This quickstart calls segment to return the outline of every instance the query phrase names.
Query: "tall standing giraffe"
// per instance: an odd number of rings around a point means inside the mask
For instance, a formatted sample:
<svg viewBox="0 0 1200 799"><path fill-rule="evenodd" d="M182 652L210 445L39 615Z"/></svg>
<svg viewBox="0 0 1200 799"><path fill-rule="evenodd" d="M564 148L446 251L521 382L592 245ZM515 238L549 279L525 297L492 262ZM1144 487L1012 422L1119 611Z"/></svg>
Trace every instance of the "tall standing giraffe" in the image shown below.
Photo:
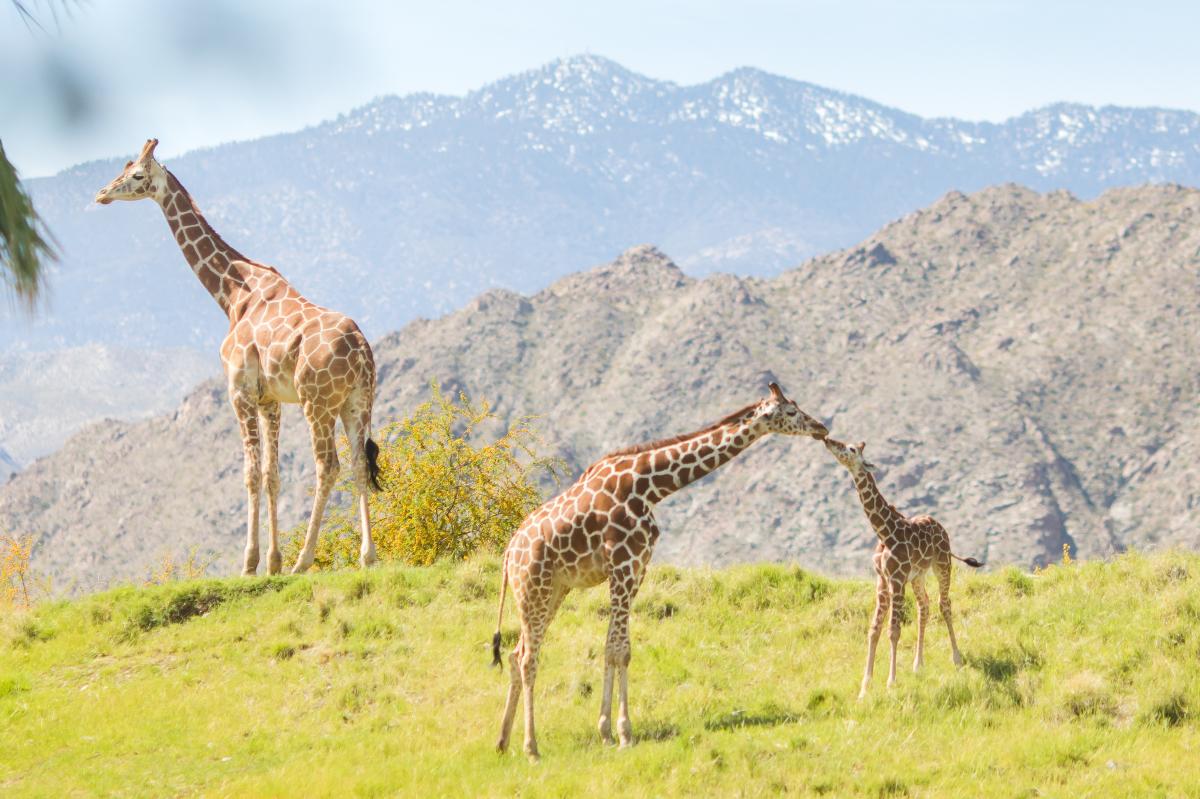
<svg viewBox="0 0 1200 799"><path fill-rule="evenodd" d="M247 536L243 572L254 575L259 561L259 497L265 481L269 533L268 572L277 574L282 566L277 524L279 403L300 403L310 429L318 482L304 545L292 572L302 572L313 564L323 512L339 471L335 437L336 422L340 418L351 445L352 466L358 492L362 538L359 562L365 567L375 561L367 498L369 487L378 488L377 446L369 436L375 385L375 370L370 346L352 319L308 302L274 268L247 258L227 244L211 227L178 179L153 157L157 139L148 140L136 160L128 162L120 175L97 193L95 201L104 205L116 200L152 199L160 206L188 264L230 320L229 331L220 348L230 399L240 427L248 502ZM262 440L265 436L265 461L260 464Z"/></svg>
<svg viewBox="0 0 1200 799"><path fill-rule="evenodd" d="M533 692L539 649L546 629L566 594L573 588L585 588L609 581L610 607L599 731L605 742L612 743L610 719L614 675L618 676L620 689L618 731L622 747L632 743L632 727L628 717L627 670L630 660L629 613L659 535L652 511L654 504L721 466L766 434L804 435L820 439L828 433L825 427L786 398L777 384L770 383L770 397L754 403L698 431L613 452L588 467L576 483L529 515L512 537L504 556L498 627L493 640L494 664L500 664L500 635L506 588L511 585L521 627L520 639L510 656L510 683L497 747L502 753L507 748L519 696L523 691L525 727L524 749L531 759L539 757L535 737Z"/></svg>
<svg viewBox="0 0 1200 799"><path fill-rule="evenodd" d="M891 607L889 689L896 681L897 647L901 629L905 585L911 581L918 608L918 630L917 647L913 667L916 672L923 663L923 639L929 612L929 602L924 583L926 572L932 567L938 579L941 613L947 627L955 666L962 666L962 657L957 645L951 618L950 588L952 557L976 569L984 564L973 558L961 558L951 551L948 532L932 517L925 515L907 518L883 498L870 470L875 467L864 459L865 441L853 447L827 437L824 441L826 447L853 477L863 509L879 539L872 559L877 577L875 610L868 638L868 656L859 696L864 698L873 672L875 653L885 613Z"/></svg>

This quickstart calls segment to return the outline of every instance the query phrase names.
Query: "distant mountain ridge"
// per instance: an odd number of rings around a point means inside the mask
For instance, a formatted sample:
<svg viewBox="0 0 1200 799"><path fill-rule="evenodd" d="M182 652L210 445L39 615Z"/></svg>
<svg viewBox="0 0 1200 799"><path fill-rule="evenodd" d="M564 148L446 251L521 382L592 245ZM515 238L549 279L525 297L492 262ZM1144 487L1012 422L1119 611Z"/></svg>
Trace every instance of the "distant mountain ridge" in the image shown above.
<svg viewBox="0 0 1200 799"><path fill-rule="evenodd" d="M495 288L437 320L417 320L373 343L379 379L376 425L402 417L427 398L430 379L491 401L502 420L535 413L547 446L577 470L616 447L696 429L758 397L774 379L807 411L827 421L838 438L867 441L883 493L907 514L932 513L950 530L957 550L1000 565L1056 562L1067 545L1073 557L1096 558L1126 549L1200 548L1200 264L1200 191L1171 185L1112 190L1091 201L1007 185L968 195L955 192L882 228L856 246L811 260L776 277L690 276L654 246L633 247L614 261L561 279L531 296ZM44 534L34 562L63 585L89 586L141 575L161 553L211 552L219 572L235 572L244 540L245 505L240 441L221 379L200 384L174 412L145 421L95 424L0 488L0 529ZM867 574L874 540L845 471L812 440L771 437L658 507L662 535L655 560L691 564L786 559L829 573ZM313 475L307 434L295 406L287 406L283 423L280 519L287 528L305 519Z"/></svg>
<svg viewBox="0 0 1200 799"><path fill-rule="evenodd" d="M765 276L860 240L878 227L953 190L973 190L1012 180L1040 190L1067 189L1086 199L1111 186L1166 181L1200 186L1200 116L1184 111L1056 104L996 124L920 118L862 98L744 67L694 87L647 78L598 56L577 56L506 78L458 98L425 94L383 98L311 129L189 153L167 161L224 238L249 256L276 265L309 299L352 315L373 339L416 319L448 313L491 287L533 293L584 264L604 261L638 241L654 241L692 275L723 271ZM196 363L212 363L227 323L183 261L158 210L148 202L99 208L90 200L119 170L127 154L29 182L36 204L62 247L62 262L51 267L51 304L34 319L0 315L0 397L24 390L19 375L44 366L40 351L100 347L128 353L128 383L176 388L194 381ZM0 405L0 443L20 464L57 446L83 422L111 416L127 418L170 408L181 394L146 393L147 402L126 402L103 391L111 373L95 372L39 404ZM153 131L143 131L128 143L132 154ZM187 348L192 353L176 359L162 353Z"/></svg>
<svg viewBox="0 0 1200 799"><path fill-rule="evenodd" d="M417 316L448 312L492 285L533 292L566 273L569 264L597 262L637 241L655 241L694 274L718 270L763 276L860 239L881 225L954 189L969 191L1012 180L1040 190L1063 188L1087 198L1110 186L1165 181L1200 186L1200 116L1191 112L1057 104L997 124L922 118L871 101L744 67L703 84L684 87L638 75L600 56L576 56L495 82L461 98L425 94L385 97L311 129L194 152L168 161L225 238L253 257L275 264L312 299L355 316L371 335L381 335ZM54 272L55 304L38 323L0 319L0 329L36 346L53 347L99 342L128 347L215 346L225 325L184 265L157 211L149 206L88 208L95 190L113 177L125 156L30 182L35 199L63 246L64 261Z"/></svg>

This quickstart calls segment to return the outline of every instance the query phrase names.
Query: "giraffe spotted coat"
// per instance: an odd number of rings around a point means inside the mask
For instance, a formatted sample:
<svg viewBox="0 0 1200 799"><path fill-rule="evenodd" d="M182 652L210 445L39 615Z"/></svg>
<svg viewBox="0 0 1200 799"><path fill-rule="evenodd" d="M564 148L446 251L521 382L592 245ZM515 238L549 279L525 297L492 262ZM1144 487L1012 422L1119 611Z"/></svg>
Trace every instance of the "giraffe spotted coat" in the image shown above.
<svg viewBox="0 0 1200 799"><path fill-rule="evenodd" d="M511 585L521 629L520 638L510 657L510 681L497 749L505 751L519 700L523 697L525 716L525 752L533 759L538 755L535 735L533 693L539 649L546 630L567 592L609 582L610 610L598 731L606 742L612 742L610 718L614 677L618 680L620 695L618 733L622 747L633 740L627 700L627 670L631 656L628 615L660 534L653 515L654 504L714 470L769 433L823 437L827 431L823 425L803 412L772 382L770 396L696 432L614 452L592 464L573 485L529 515L511 539L504 556L500 612L502 621L505 591ZM500 630L493 639L494 662L500 663Z"/></svg>
<svg viewBox="0 0 1200 799"><path fill-rule="evenodd" d="M897 647L901 629L903 599L906 584L912 583L918 611L918 637L913 669L918 670L923 663L923 647L925 628L929 613L929 601L924 582L926 573L932 569L937 577L940 594L940 609L947 628L955 666L962 665L962 657L957 645L951 618L950 587L952 559L957 559L973 567L983 565L973 558L960 558L951 551L948 532L932 517L925 515L907 518L884 499L870 470L875 467L863 459L864 441L853 447L828 437L824 441L826 447L852 475L865 513L879 540L872 558L877 578L875 610L868 637L868 657L859 697L865 696L873 671L875 654L885 614L890 610L890 661L888 687L894 686L896 675Z"/></svg>
<svg viewBox="0 0 1200 799"><path fill-rule="evenodd" d="M269 534L268 571L275 574L281 570L277 515L280 402L299 403L310 429L318 482L304 546L292 571L305 571L313 562L322 515L339 470L335 436L336 421L340 418L351 445L352 465L358 491L362 544L359 561L365 566L375 561L367 498L369 487L378 488L375 443L369 438L376 374L370 346L356 324L345 315L320 307L301 296L276 269L243 256L216 234L179 180L153 157L157 139L148 140L138 158L127 163L121 174L96 195L96 203L107 204L117 200L153 199L161 208L186 261L229 319L230 329L220 349L230 396L241 433L248 504L247 533L243 573L255 574L259 560L259 497L265 486Z"/></svg>

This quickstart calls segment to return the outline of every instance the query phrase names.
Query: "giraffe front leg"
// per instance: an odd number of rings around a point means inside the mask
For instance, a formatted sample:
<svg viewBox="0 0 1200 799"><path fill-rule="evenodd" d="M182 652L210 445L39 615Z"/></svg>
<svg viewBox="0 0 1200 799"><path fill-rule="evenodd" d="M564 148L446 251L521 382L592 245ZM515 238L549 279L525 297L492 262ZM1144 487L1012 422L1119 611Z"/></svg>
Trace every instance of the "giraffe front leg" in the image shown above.
<svg viewBox="0 0 1200 799"><path fill-rule="evenodd" d="M887 583L882 575L878 575L877 579L875 608L871 625L869 629L867 660L858 698L861 699L865 697L872 677L877 646L881 633L885 614L890 606L890 596Z"/></svg>
<svg viewBox="0 0 1200 799"><path fill-rule="evenodd" d="M905 582L893 576L890 585L891 621L890 626L890 657L889 674L887 686L890 690L895 684L896 680L898 644L901 632Z"/></svg>
<svg viewBox="0 0 1200 799"><path fill-rule="evenodd" d="M612 735L611 724L612 692L616 667L613 661L608 654L611 647L612 629L612 622L610 617L608 637L606 641L604 671L600 712L598 720L598 730L603 743L612 744L616 743Z"/></svg>
<svg viewBox="0 0 1200 799"><path fill-rule="evenodd" d="M311 431L318 484L314 496L312 510L303 547L291 572L303 574L314 562L324 510L337 478L339 467L334 434L335 420L331 414L317 410L310 404L306 404L304 409Z"/></svg>
<svg viewBox="0 0 1200 799"><path fill-rule="evenodd" d="M262 482L266 497L269 544L268 553L268 574L279 574L282 569L282 556L279 548L277 502L279 487L279 466L278 443L280 420L280 403L274 402L260 407L259 413L264 435L265 454L262 471Z"/></svg>
<svg viewBox="0 0 1200 799"><path fill-rule="evenodd" d="M918 623L917 644L913 667L914 672L919 670L923 664L923 650L925 630L929 612L929 601L924 582L924 574L912 580L913 589L917 604Z"/></svg>
<svg viewBox="0 0 1200 799"><path fill-rule="evenodd" d="M633 734L628 705L628 667L631 660L630 611L644 572L638 560L634 557L624 565L614 568L610 581L610 641L606 649L606 674L610 664L615 671L619 690L619 702L617 728L620 748L624 748L633 745Z"/></svg>
<svg viewBox="0 0 1200 799"><path fill-rule="evenodd" d="M230 399L239 424L244 454L244 479L247 492L247 537L244 555L243 575L250 576L256 574L259 558L260 464L260 442L257 409L252 397L232 382L230 388Z"/></svg>

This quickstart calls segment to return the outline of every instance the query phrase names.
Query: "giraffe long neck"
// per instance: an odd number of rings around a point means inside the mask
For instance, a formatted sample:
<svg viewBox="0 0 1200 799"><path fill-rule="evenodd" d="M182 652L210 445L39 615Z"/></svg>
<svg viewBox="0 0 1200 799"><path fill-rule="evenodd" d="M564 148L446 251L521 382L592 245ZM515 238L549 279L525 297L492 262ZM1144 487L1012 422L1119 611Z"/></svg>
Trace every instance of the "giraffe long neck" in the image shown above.
<svg viewBox="0 0 1200 799"><path fill-rule="evenodd" d="M201 213L187 191L174 175L168 171L167 191L159 202L177 243L190 267L227 316L231 316L238 296L245 287L245 277L234 264L248 260L220 238Z"/></svg>
<svg viewBox="0 0 1200 799"><path fill-rule="evenodd" d="M885 539L894 527L896 522L903 520L902 514L884 499L872 474L864 470L855 477L855 483L864 511L874 530L881 539Z"/></svg>
<svg viewBox="0 0 1200 799"><path fill-rule="evenodd" d="M649 452L646 476L650 478L652 486L647 499L657 502L705 476L737 456L767 432L752 414L745 418L682 436L673 442Z"/></svg>

